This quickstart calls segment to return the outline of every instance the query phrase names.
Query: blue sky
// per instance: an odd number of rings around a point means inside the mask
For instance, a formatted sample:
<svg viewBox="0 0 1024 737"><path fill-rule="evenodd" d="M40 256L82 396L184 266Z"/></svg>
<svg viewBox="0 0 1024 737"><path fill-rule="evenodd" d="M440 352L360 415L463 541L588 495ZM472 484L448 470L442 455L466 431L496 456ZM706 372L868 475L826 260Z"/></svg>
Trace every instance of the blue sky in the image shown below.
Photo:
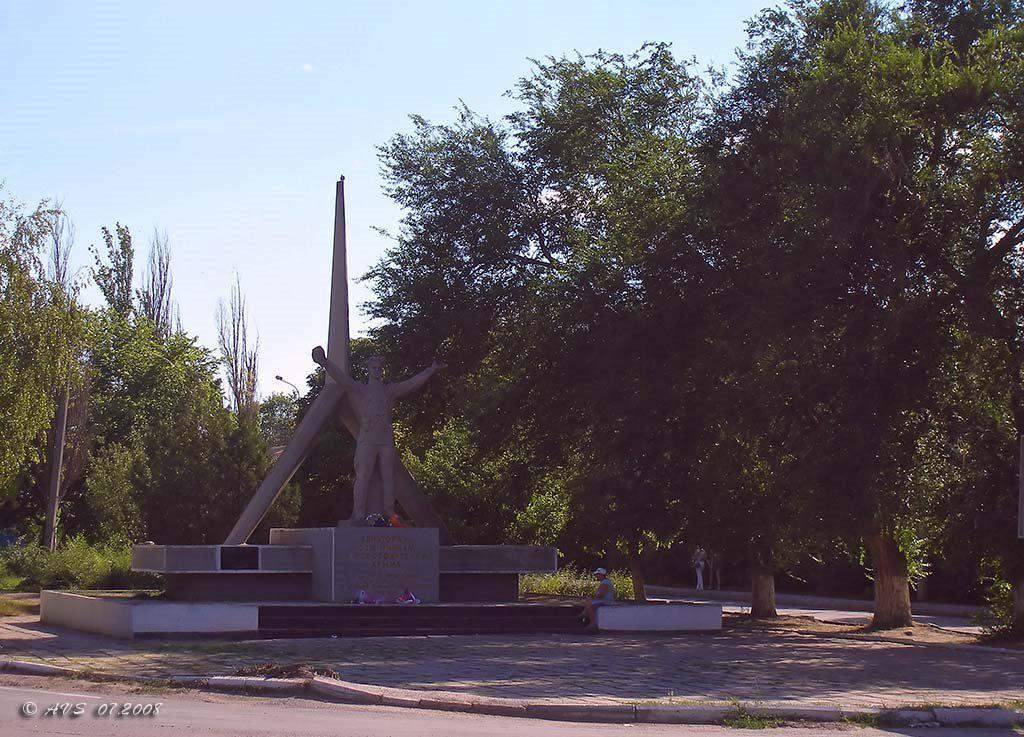
<svg viewBox="0 0 1024 737"><path fill-rule="evenodd" d="M345 174L350 278L361 275L378 259L389 242L373 229L395 230L401 213L383 194L375 149L396 132L408 130L410 113L447 121L461 99L478 113L497 117L510 109L503 93L531 69L529 59L600 49L628 52L648 41L669 41L677 54L724 66L743 41L744 21L769 2L444 2L205 2L0 0L0 178L8 195L30 205L45 197L59 197L76 225L76 265L89 265L88 245L100 242L99 226L121 221L134 233L140 272L154 227L167 232L171 243L176 295L185 328L211 347L215 345L215 308L238 272L261 343L261 393L288 389L272 377L279 373L301 387L311 367L310 347L326 341L334 182ZM358 305L372 298L365 285L352 285L353 333L367 328ZM96 301L96 290L86 290L85 300Z"/></svg>

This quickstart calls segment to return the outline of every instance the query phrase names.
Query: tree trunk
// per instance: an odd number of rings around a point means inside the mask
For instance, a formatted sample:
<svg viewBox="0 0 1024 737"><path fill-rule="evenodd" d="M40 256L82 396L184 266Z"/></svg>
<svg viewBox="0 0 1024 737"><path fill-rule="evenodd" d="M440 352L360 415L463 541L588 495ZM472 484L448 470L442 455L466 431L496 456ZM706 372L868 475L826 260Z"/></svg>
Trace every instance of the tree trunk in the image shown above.
<svg viewBox="0 0 1024 737"><path fill-rule="evenodd" d="M53 443L50 455L50 474L46 516L44 525L43 544L50 552L54 551L56 546L56 530L60 497L68 406L69 402L69 388L66 386L58 398L57 409L53 425Z"/></svg>
<svg viewBox="0 0 1024 737"><path fill-rule="evenodd" d="M773 618L777 616L776 606L774 572L771 568L760 564L754 564L751 568L751 617L759 619Z"/></svg>
<svg viewBox="0 0 1024 737"><path fill-rule="evenodd" d="M906 558L900 550L896 541L890 534L880 533L870 537L868 541L874 566L875 579L874 586L874 613L871 627L878 629L888 629L912 626L912 619L909 582Z"/></svg>
<svg viewBox="0 0 1024 737"><path fill-rule="evenodd" d="M639 544L631 543L628 557L628 561L634 592L634 600L640 602L647 602L644 575L640 555Z"/></svg>

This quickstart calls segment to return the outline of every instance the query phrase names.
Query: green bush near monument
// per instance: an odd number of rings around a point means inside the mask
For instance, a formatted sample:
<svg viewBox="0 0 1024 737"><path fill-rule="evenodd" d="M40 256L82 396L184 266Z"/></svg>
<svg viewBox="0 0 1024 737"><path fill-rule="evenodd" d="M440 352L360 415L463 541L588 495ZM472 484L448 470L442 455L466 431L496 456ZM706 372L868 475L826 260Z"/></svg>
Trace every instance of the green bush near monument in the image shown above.
<svg viewBox="0 0 1024 737"><path fill-rule="evenodd" d="M68 540L66 544L51 553L39 544L17 545L0 551L0 580L15 582L19 590L37 590L51 588L93 589L115 589L153 587L153 577L130 571L131 549L129 544L116 541L91 544L80 534Z"/></svg>
<svg viewBox="0 0 1024 737"><path fill-rule="evenodd" d="M597 587L597 583L594 576L581 569L570 564L554 573L548 574L528 574L520 576L520 596L527 594L572 597L592 597ZM608 576L614 584L617 599L634 599L633 581L627 571L611 570Z"/></svg>

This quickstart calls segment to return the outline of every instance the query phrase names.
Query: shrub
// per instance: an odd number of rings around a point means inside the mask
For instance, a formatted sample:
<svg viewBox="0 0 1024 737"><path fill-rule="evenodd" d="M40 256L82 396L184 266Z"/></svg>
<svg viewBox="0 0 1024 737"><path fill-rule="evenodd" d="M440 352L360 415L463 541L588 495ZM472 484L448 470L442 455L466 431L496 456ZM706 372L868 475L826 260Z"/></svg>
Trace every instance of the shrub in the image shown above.
<svg viewBox="0 0 1024 737"><path fill-rule="evenodd" d="M43 569L48 554L45 548L35 542L30 544L13 544L0 551L0 564L5 570L11 579L19 581L19 587L25 586L33 575Z"/></svg>
<svg viewBox="0 0 1024 737"><path fill-rule="evenodd" d="M1017 618L1014 611L1012 586L1009 582L996 578L989 583L986 595L987 607L985 612L978 618L986 635L993 637L1007 637L1024 633L1024 620Z"/></svg>
<svg viewBox="0 0 1024 737"><path fill-rule="evenodd" d="M584 597L592 597L597 587L596 581L593 575L570 564L553 573L547 574L527 574L520 577L520 594L537 594L553 596ZM634 595L631 577L628 572L612 570L608 575L615 587L617 599L632 599Z"/></svg>
<svg viewBox="0 0 1024 737"><path fill-rule="evenodd" d="M109 588L133 588L153 585L153 577L135 573L130 570L131 553L130 545L117 541L94 545L79 534L67 541L64 546L51 553L36 543L11 546L0 552L0 564L13 574L22 577L21 589L63 588L84 589Z"/></svg>

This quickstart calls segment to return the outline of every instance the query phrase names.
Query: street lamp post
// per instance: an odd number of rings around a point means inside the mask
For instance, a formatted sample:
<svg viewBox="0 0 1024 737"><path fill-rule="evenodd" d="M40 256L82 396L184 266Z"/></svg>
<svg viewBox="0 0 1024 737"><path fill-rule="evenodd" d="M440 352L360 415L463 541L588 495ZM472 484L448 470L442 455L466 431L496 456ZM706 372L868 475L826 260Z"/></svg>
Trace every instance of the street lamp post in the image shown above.
<svg viewBox="0 0 1024 737"><path fill-rule="evenodd" d="M293 390L295 395L299 397L300 393L298 387L291 382L285 379L280 375L276 375L275 379L290 386Z"/></svg>

